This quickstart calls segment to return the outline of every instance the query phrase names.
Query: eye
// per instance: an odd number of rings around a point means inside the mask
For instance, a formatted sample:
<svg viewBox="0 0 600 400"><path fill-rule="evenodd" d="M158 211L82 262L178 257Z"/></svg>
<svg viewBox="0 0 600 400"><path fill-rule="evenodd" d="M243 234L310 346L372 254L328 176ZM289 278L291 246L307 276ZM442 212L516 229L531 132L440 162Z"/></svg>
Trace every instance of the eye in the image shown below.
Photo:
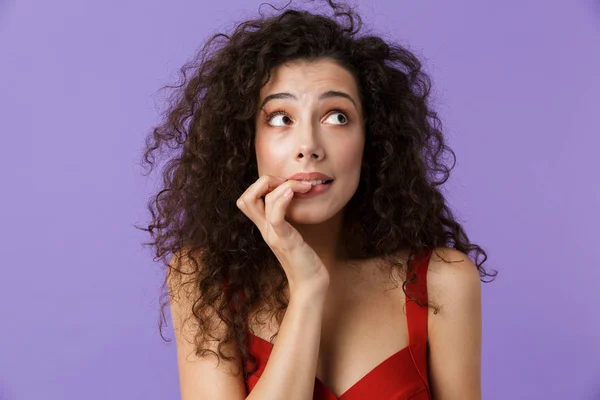
<svg viewBox="0 0 600 400"><path fill-rule="evenodd" d="M344 125L348 123L349 119L344 111L339 110L335 110L327 117L326 121L332 120L334 125Z"/></svg>
<svg viewBox="0 0 600 400"><path fill-rule="evenodd" d="M284 126L288 125L292 123L292 121L290 117L285 111L279 110L268 114L266 118L267 123L271 125L272 126ZM283 123L284 124L276 124L278 123L273 124L273 121L277 121L278 116Z"/></svg>
<svg viewBox="0 0 600 400"><path fill-rule="evenodd" d="M293 121L290 115L286 112L282 110L275 110L275 111L268 113L265 118L266 121L270 126L279 127L292 125ZM328 116L325 121L334 125L346 125L350 120L346 111L338 109L334 109Z"/></svg>

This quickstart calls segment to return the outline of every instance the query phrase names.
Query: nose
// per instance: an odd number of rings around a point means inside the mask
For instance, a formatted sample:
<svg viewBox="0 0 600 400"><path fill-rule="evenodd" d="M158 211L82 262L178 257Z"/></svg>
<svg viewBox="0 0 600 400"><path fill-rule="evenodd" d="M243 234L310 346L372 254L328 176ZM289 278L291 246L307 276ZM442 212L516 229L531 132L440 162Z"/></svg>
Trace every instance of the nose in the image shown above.
<svg viewBox="0 0 600 400"><path fill-rule="evenodd" d="M299 152L297 158L300 159L304 158L306 153L307 156L309 154L306 152ZM313 153L309 155L311 156L315 159L318 159L322 157L318 154L319 153L314 152Z"/></svg>
<svg viewBox="0 0 600 400"><path fill-rule="evenodd" d="M297 153L296 158L301 159L308 157L311 159L319 160L323 159L324 155L324 151L318 140L318 128L311 126L299 133L299 141Z"/></svg>

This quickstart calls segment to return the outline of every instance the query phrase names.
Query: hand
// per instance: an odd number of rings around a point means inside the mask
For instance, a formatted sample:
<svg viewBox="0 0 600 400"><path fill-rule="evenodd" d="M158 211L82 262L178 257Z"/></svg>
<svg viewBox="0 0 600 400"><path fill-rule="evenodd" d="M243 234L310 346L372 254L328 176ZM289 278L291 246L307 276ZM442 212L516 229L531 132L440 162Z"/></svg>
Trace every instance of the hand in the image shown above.
<svg viewBox="0 0 600 400"><path fill-rule="evenodd" d="M316 253L303 239L299 232L285 220L285 214L295 192L304 193L311 189L311 185L300 181L284 179L269 175L263 175L244 192L236 202L237 207L254 222L259 229L264 240L271 249L281 264L290 285L290 294L298 290L305 290L326 289L329 284L329 273L321 260ZM292 190L288 197L284 196L288 190Z"/></svg>

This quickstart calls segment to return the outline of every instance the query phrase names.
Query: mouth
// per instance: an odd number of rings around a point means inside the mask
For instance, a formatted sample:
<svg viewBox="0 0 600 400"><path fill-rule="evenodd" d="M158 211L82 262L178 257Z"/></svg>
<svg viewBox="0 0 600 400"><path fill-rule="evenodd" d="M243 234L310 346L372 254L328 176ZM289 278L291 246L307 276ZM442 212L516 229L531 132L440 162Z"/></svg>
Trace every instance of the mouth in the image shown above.
<svg viewBox="0 0 600 400"><path fill-rule="evenodd" d="M312 185L310 189L303 193L298 192L294 193L294 198L299 200L312 198L316 196L319 196L329 191L331 185L332 187L333 178L332 180L320 181L310 181Z"/></svg>
<svg viewBox="0 0 600 400"><path fill-rule="evenodd" d="M311 186L323 185L327 185L333 182L333 179L329 180L323 180L325 181L319 180L299 180L302 182L309 182L313 185Z"/></svg>

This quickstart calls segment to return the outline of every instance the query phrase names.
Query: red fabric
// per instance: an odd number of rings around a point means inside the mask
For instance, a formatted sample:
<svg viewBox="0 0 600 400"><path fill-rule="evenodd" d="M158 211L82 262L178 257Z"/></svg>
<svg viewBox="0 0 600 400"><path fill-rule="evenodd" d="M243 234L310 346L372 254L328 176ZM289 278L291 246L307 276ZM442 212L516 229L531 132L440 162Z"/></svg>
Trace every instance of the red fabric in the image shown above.
<svg viewBox="0 0 600 400"><path fill-rule="evenodd" d="M407 298L406 313L409 337L409 345L386 359L364 376L338 398L325 384L315 377L314 400L362 400L366 399L389 400L431 400L427 368L427 321L428 311L426 307L421 307ZM247 379L247 386L248 393L253 389L263 372L272 349L271 343L248 332L249 351L257 358L257 371ZM413 261L416 267L417 279L407 285L407 291L411 296L422 300L427 298L427 285L426 281L427 269L432 251L428 250L423 257L419 257Z"/></svg>

